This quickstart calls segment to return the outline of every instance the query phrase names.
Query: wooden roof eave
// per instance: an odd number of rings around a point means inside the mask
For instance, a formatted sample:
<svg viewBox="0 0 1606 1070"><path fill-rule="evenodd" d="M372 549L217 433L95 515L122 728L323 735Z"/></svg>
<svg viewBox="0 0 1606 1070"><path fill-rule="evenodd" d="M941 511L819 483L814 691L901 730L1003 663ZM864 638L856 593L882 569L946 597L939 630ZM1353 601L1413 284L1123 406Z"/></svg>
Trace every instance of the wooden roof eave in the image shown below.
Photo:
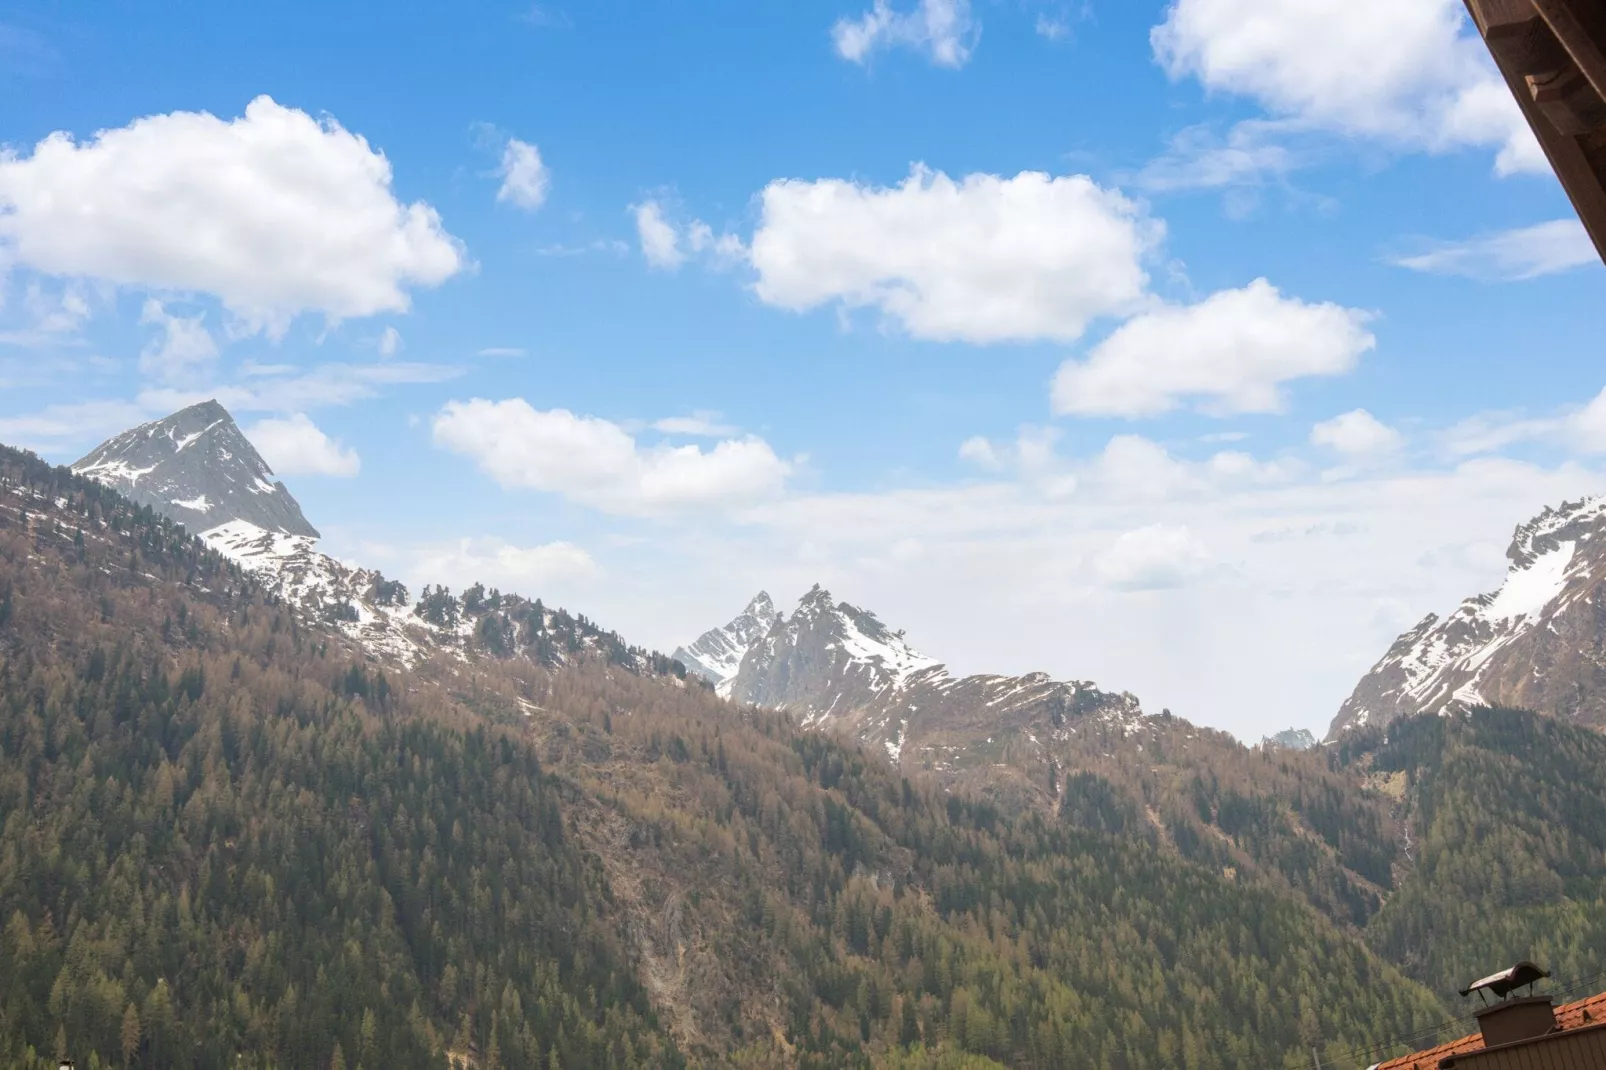
<svg viewBox="0 0 1606 1070"><path fill-rule="evenodd" d="M1467 8L1546 156L1568 194L1602 259L1606 261L1606 124L1601 121L1606 114L1606 5L1599 0L1465 0ZM1569 80L1580 103L1543 98L1558 81ZM1558 128L1558 117L1570 132Z"/></svg>

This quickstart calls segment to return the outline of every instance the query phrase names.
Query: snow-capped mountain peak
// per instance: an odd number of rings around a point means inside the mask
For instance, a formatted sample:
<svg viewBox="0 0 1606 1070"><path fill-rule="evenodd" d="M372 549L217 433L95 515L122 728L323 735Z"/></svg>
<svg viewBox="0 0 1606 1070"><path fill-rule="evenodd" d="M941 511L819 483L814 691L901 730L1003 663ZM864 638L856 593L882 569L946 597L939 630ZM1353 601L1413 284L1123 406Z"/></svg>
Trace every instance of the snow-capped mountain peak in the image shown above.
<svg viewBox="0 0 1606 1070"><path fill-rule="evenodd" d="M1017 676L984 675L955 678L945 667L910 644L903 633L886 625L875 613L835 599L824 587L816 586L803 595L790 615L776 617L771 626L747 647L733 675L717 685L720 693L736 701L784 710L809 727L841 733L909 768L924 768L947 777L995 782L1005 764L1017 771L1047 762L1051 748L1068 746L1080 731L1126 734L1140 730L1145 718L1135 696L1106 693L1087 682L1055 680L1043 672ZM727 626L708 635L730 638L736 630Z"/></svg>
<svg viewBox="0 0 1606 1070"><path fill-rule="evenodd" d="M109 439L72 466L74 472L106 484L139 503L186 526L192 532L201 533L234 521L245 521L262 530L316 539L319 533L303 516L300 506L241 431L226 409L214 400L190 406L163 419L141 425Z"/></svg>
<svg viewBox="0 0 1606 1070"><path fill-rule="evenodd" d="M1399 638L1360 683L1334 719L1330 735L1366 725L1385 724L1401 716L1486 704L1519 706L1599 724L1606 720L1606 605L1602 605L1600 586L1606 578L1606 495L1549 508L1517 529L1506 555L1512 564L1499 589L1467 599L1447 618L1431 614Z"/></svg>
<svg viewBox="0 0 1606 1070"><path fill-rule="evenodd" d="M706 632L690 645L678 648L672 655L691 671L718 686L726 685L736 674L747 651L767 633L780 617L769 594L761 591L748 604L742 612L726 625Z"/></svg>
<svg viewBox="0 0 1606 1070"><path fill-rule="evenodd" d="M722 692L739 701L800 710L810 719L822 718L838 707L845 709L882 693L902 689L918 674L942 671L939 662L916 651L900 633L887 628L872 612L833 599L829 592L817 585L804 595L791 615L780 619L744 653L736 672L722 687Z"/></svg>

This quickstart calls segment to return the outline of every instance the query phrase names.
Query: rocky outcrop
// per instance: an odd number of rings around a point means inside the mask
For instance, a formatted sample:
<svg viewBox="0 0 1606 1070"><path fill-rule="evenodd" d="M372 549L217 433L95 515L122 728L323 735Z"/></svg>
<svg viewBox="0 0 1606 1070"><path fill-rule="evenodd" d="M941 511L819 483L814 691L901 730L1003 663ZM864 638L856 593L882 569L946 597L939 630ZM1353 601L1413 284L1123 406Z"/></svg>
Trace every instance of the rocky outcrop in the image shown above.
<svg viewBox="0 0 1606 1070"><path fill-rule="evenodd" d="M199 534L234 521L245 521L264 531L315 538L320 534L302 515L301 507L237 426L230 414L215 400L193 405L161 420L141 425L107 441L72 466L73 472L97 480Z"/></svg>
<svg viewBox="0 0 1606 1070"><path fill-rule="evenodd" d="M1606 604L1602 584L1606 577L1606 496L1550 508L1517 529L1507 555L1512 565L1499 590L1470 598L1445 619L1431 614L1400 638L1361 681L1332 722L1329 738L1366 725L1384 725L1404 715L1483 705L1525 708L1595 727L1606 726Z"/></svg>

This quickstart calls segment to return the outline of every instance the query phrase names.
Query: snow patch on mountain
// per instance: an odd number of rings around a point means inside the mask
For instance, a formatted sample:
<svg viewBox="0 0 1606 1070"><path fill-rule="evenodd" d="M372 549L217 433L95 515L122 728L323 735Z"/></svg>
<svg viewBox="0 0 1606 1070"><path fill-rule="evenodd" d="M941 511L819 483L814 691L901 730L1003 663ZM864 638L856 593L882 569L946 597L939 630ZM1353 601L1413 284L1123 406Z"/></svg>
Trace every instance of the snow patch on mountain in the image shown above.
<svg viewBox="0 0 1606 1070"><path fill-rule="evenodd" d="M1544 675L1536 661L1541 646L1554 645L1545 638L1576 603L1588 601L1606 566L1606 495L1548 509L1516 530L1507 555L1512 565L1498 590L1467 599L1449 617L1428 616L1399 638L1357 687L1336 716L1329 736L1371 724L1385 724L1401 716L1494 703L1539 705L1533 681Z"/></svg>
<svg viewBox="0 0 1606 1070"><path fill-rule="evenodd" d="M677 648L672 656L683 663L688 669L720 688L726 688L736 674L747 651L765 635L780 617L769 594L761 591L750 601L741 614L725 625L706 632L690 645Z"/></svg>
<svg viewBox="0 0 1606 1070"><path fill-rule="evenodd" d="M297 502L282 483L272 481L272 471L221 405L209 400L122 433L106 441L72 466L75 473L105 484L197 533L231 520L248 521L261 529L317 538L318 532L306 520Z"/></svg>

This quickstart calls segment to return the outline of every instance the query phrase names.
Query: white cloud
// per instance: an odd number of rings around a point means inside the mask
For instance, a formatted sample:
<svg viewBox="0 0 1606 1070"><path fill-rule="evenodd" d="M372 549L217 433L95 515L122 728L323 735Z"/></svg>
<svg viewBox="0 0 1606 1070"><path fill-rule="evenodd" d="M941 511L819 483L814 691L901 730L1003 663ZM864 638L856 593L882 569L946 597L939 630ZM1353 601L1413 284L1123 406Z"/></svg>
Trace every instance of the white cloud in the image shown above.
<svg viewBox="0 0 1606 1070"><path fill-rule="evenodd" d="M1499 584L1511 530L1541 508L1606 487L1606 472L1566 463L1548 467L1487 457L1443 467L1377 466L1333 482L1320 468L1243 454L1188 460L1136 436L1122 436L1091 457L1063 459L1081 485L1067 499L1046 498L1023 476L929 488L794 496L743 512L747 525L726 534L685 533L672 557L654 556L653 566L697 585L739 605L746 589L801 590L816 582L910 630L912 642L960 672L1046 672L1138 694L1148 710L1161 708L1253 738L1292 722L1322 729L1363 673L1409 623ZM705 625L696 620L680 634L645 639L674 643Z"/></svg>
<svg viewBox="0 0 1606 1070"><path fill-rule="evenodd" d="M386 386L447 382L462 375L462 367L416 362L388 361L370 364L326 364L303 370L290 365L252 367L249 381L190 387L154 387L141 390L136 401L152 413L162 415L212 397L234 412L302 412L320 408L342 406L374 397Z"/></svg>
<svg viewBox="0 0 1606 1070"><path fill-rule="evenodd" d="M933 64L957 69L967 64L979 34L979 27L972 18L969 0L919 0L915 8L907 12L894 11L889 0L875 0L873 7L856 19L842 18L832 28L832 40L837 53L842 59L861 64L867 63L875 52L894 47L904 47L925 53Z"/></svg>
<svg viewBox="0 0 1606 1070"><path fill-rule="evenodd" d="M1565 271L1585 265L1599 263L1599 253L1578 219L1569 218L1480 236L1466 241L1443 243L1421 254L1397 257L1391 262L1417 271L1487 280L1525 280Z"/></svg>
<svg viewBox="0 0 1606 1070"><path fill-rule="evenodd" d="M44 334L57 335L76 333L91 316L89 302L80 288L72 285L65 286L55 295L48 293L38 280L32 280L25 290L24 306L33 320L33 329Z"/></svg>
<svg viewBox="0 0 1606 1070"><path fill-rule="evenodd" d="M662 207L657 201L649 200L631 207L636 223L643 255L651 267L672 270L680 266L687 257L680 247L680 237L675 227L665 218Z"/></svg>
<svg viewBox="0 0 1606 1070"><path fill-rule="evenodd" d="M523 357L527 352L521 347L487 347L479 350L477 355L484 357L506 358Z"/></svg>
<svg viewBox="0 0 1606 1070"><path fill-rule="evenodd" d="M1085 176L1056 177L1028 171L1011 178L975 173L959 181L917 165L904 183L887 189L839 179L774 181L761 193L762 221L751 242L750 259L759 276L754 291L767 304L800 312L836 302L848 308L876 307L915 337L948 341L1075 340L1093 318L1130 312L1142 301L1149 280L1141 262L1161 239L1164 228L1118 192L1102 188Z"/></svg>
<svg viewBox="0 0 1606 1070"><path fill-rule="evenodd" d="M246 435L275 472L281 475L320 475L344 478L354 477L360 473L361 463L355 450L345 448L330 438L305 414L298 413L288 417L262 420L245 430Z"/></svg>
<svg viewBox="0 0 1606 1070"><path fill-rule="evenodd" d="M1439 445L1452 458L1499 452L1520 443L1539 442L1588 456L1606 453L1606 389L1597 396L1585 405L1567 407L1548 415L1530 416L1520 412L1489 412L1477 414L1457 423L1439 435Z"/></svg>
<svg viewBox="0 0 1606 1070"><path fill-rule="evenodd" d="M171 315L160 301L150 298L145 301L140 318L140 323L160 328L161 336L153 340L142 350L139 363L141 371L169 381L181 381L216 358L218 351L215 341L204 324L204 314L188 317Z"/></svg>
<svg viewBox="0 0 1606 1070"><path fill-rule="evenodd" d="M50 405L35 413L0 417L0 442L10 446L34 449L45 454L56 455L76 447L87 447L149 419L151 414L142 406L123 400L110 399Z"/></svg>
<svg viewBox="0 0 1606 1070"><path fill-rule="evenodd" d="M1234 125L1222 136L1208 126L1192 126L1173 136L1165 154L1147 164L1137 177L1138 186L1159 192L1205 189L1209 190L1260 184L1270 178L1281 178L1305 163L1309 153L1291 143L1293 137L1286 123L1245 120Z"/></svg>
<svg viewBox="0 0 1606 1070"><path fill-rule="evenodd" d="M756 437L722 440L706 451L696 446L657 446L643 449L619 424L562 410L538 411L521 398L497 402L477 399L448 403L434 419L433 432L436 444L468 457L501 486L552 492L605 512L626 515L652 515L678 510L706 510L756 502L780 492L792 466L776 456L769 445Z"/></svg>
<svg viewBox="0 0 1606 1070"><path fill-rule="evenodd" d="M526 547L493 538L464 538L455 541L416 548L411 553L411 559L404 567L407 575L416 578L415 583L444 583L460 590L477 582L533 597L550 597L550 588L555 586L565 590L600 578L603 572L589 553L572 543L562 542Z"/></svg>
<svg viewBox="0 0 1606 1070"><path fill-rule="evenodd" d="M99 279L132 287L214 294L248 328L282 331L296 314L315 311L335 320L409 308L408 286L436 286L465 266L463 247L443 229L437 212L426 203L400 204L392 194L390 161L332 119L321 121L262 96L250 103L243 117L227 122L205 113L177 112L143 118L80 143L66 133L51 134L25 156L0 151L0 257L48 275Z"/></svg>
<svg viewBox="0 0 1606 1070"><path fill-rule="evenodd" d="M1593 454L1606 454L1606 388L1588 404L1570 418L1568 431L1576 448L1583 452Z"/></svg>
<svg viewBox="0 0 1606 1070"><path fill-rule="evenodd" d="M1069 38L1071 31L1069 23L1065 18L1052 18L1045 14L1039 14L1034 25L1034 29L1037 35L1053 42L1059 42Z"/></svg>
<svg viewBox="0 0 1606 1070"><path fill-rule="evenodd" d="M509 202L522 209L535 211L545 203L550 187L550 173L543 160L537 146L511 137L504 148L499 171L502 182L497 194L497 202Z"/></svg>
<svg viewBox="0 0 1606 1070"><path fill-rule="evenodd" d="M637 225L638 236L644 257L652 267L673 270L693 256L706 256L715 266L724 267L746 259L746 249L738 236L728 233L716 234L710 225L701 220L694 220L682 227L669 219L662 203L656 200L649 200L630 207Z"/></svg>
<svg viewBox="0 0 1606 1070"><path fill-rule="evenodd" d="M1175 527L1162 524L1154 524L1121 534L1094 562L1095 573L1106 583L1115 588L1127 590L1157 590L1181 587L1205 577L1212 568L1213 559L1207 547L1185 526Z"/></svg>
<svg viewBox="0 0 1606 1070"><path fill-rule="evenodd" d="M974 436L962 442L959 448L959 458L989 470L1001 470L1005 464L1005 460L998 449L985 436Z"/></svg>
<svg viewBox="0 0 1606 1070"><path fill-rule="evenodd" d="M384 357L394 356L402 347L402 339L398 330L393 326L387 326L382 333L377 344L379 354Z"/></svg>
<svg viewBox="0 0 1606 1070"><path fill-rule="evenodd" d="M1351 370L1376 341L1365 326L1368 314L1329 303L1311 304L1284 296L1263 278L1242 289L1218 292L1197 305L1164 307L1129 320L1093 349L1088 359L1063 363L1054 380L1052 398L1056 413L1077 415L1150 416L1174 410L1189 402L1211 413L1276 412L1284 407L1282 384L1301 377L1338 375Z"/></svg>
<svg viewBox="0 0 1606 1070"><path fill-rule="evenodd" d="M1172 78L1196 77L1207 89L1252 97L1274 115L1304 128L1369 139L1397 147L1442 151L1473 147L1497 149L1498 172L1545 171L1547 164L1509 92L1468 23L1460 0L1175 0L1150 37L1156 57Z"/></svg>
<svg viewBox="0 0 1606 1070"><path fill-rule="evenodd" d="M1313 444L1326 447L1349 456L1365 456L1386 453L1398 449L1403 443L1404 439L1400 432L1382 423L1365 409L1356 409L1315 425L1311 430L1310 440Z"/></svg>
<svg viewBox="0 0 1606 1070"><path fill-rule="evenodd" d="M659 419L652 424L653 429L665 434L683 436L717 438L733 435L738 432L738 428L720 422L720 414L716 412L699 411L688 416Z"/></svg>

